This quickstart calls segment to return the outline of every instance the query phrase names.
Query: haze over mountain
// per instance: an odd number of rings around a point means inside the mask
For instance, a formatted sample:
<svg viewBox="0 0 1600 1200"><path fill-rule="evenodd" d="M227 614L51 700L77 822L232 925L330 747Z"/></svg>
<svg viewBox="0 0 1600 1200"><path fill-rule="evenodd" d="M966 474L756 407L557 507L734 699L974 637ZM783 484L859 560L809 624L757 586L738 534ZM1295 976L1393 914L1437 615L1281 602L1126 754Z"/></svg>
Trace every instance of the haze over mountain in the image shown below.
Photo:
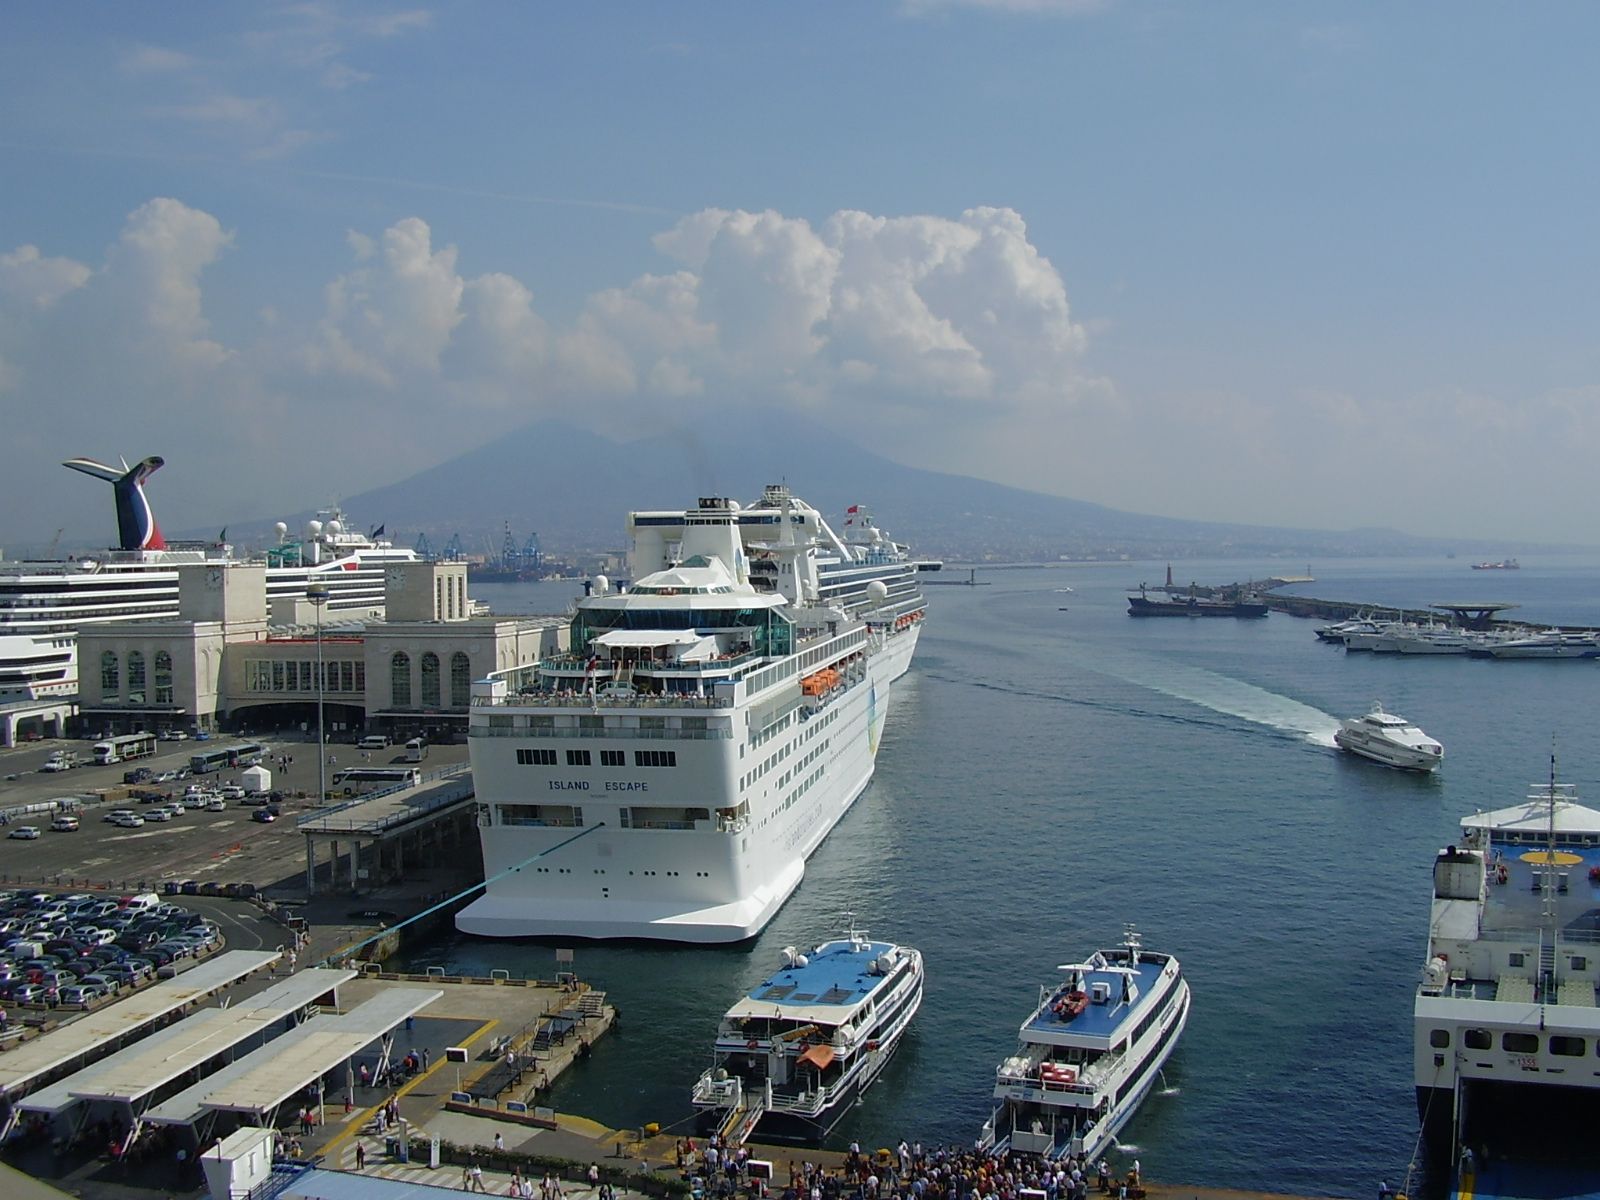
<svg viewBox="0 0 1600 1200"><path fill-rule="evenodd" d="M545 421L510 432L491 443L385 487L350 496L342 503L350 520L368 529L383 523L389 536L408 545L423 531L436 551L458 533L469 556L498 551L507 522L519 544L536 530L546 553L566 554L623 547L622 518L629 509L682 508L701 496L725 495L748 503L767 483L784 482L840 525L847 505L869 507L880 525L920 553L964 561L1048 561L1067 557L1305 556L1439 552L1504 553L1522 548L1454 542L1378 529L1335 532L1210 523L1128 512L970 478L905 466L804 425L772 438L741 427L680 428L671 434L631 442L613 441L559 422ZM272 521L230 523L235 542L266 537Z"/></svg>

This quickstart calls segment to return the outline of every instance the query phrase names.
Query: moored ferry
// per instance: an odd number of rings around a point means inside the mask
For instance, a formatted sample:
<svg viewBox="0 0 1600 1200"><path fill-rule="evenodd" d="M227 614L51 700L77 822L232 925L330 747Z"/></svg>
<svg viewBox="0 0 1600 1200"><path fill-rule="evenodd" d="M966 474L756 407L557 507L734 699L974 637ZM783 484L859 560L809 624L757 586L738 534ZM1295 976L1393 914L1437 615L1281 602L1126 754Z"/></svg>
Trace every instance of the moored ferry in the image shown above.
<svg viewBox="0 0 1600 1200"><path fill-rule="evenodd" d="M601 576L574 607L569 652L475 683L469 737L488 889L455 921L462 932L497 937L548 936L730 942L755 936L799 884L807 859L870 781L893 685L911 664L925 610L915 560L874 526L851 526L854 536L841 539L818 511L776 485L748 508L724 497L704 497L693 510L631 514L630 587L616 590Z"/></svg>
<svg viewBox="0 0 1600 1200"><path fill-rule="evenodd" d="M825 942L805 954L787 946L779 970L758 984L728 1010L718 1028L712 1065L693 1086L692 1101L711 1127L732 1145L753 1136L820 1139L876 1080L889 1061L921 1004L924 979L923 956L913 948L869 939L864 931L851 928L844 938Z"/></svg>
<svg viewBox="0 0 1600 1200"><path fill-rule="evenodd" d="M1140 1105L1176 1046L1189 1014L1191 991L1175 956L1145 950L1131 926L1119 948L1098 951L1084 962L1063 965L1064 982L1040 989L1040 1004L1021 1025L1019 1050L997 1067L993 1112L980 1133L978 1147L997 1153L1021 1152L1054 1161L1075 1155L1097 1160Z"/></svg>
<svg viewBox="0 0 1600 1200"><path fill-rule="evenodd" d="M1579 804L1574 786L1556 782L1553 763L1549 782L1532 786L1522 804L1461 818L1461 839L1436 854L1426 956L1414 1003L1414 1057L1416 1096L1424 1137L1434 1163L1455 1174L1463 1195L1538 1195L1544 1192L1518 1190L1518 1184L1567 1167L1585 1174L1591 1194L1600 1181L1600 1156L1594 1152L1593 1130L1600 1117L1600 873L1600 812Z"/></svg>

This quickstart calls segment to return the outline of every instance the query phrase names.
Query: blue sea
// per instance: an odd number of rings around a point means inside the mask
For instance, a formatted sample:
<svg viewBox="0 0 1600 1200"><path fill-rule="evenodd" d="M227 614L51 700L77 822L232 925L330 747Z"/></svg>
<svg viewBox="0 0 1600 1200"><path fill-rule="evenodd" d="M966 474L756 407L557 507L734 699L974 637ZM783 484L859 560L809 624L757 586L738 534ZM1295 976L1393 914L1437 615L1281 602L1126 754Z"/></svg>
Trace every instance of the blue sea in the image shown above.
<svg viewBox="0 0 1600 1200"><path fill-rule="evenodd" d="M1593 726L1600 667L1589 661L1543 662L1353 655L1315 641L1312 620L1136 620L1125 615L1127 589L1164 578L1164 563L979 570L980 586L934 586L916 664L897 687L874 782L809 862L804 884L761 937L734 950L578 944L575 969L620 1005L622 1025L556 1088L555 1106L618 1126L683 1122L721 1011L777 965L781 947L832 937L848 909L876 936L911 943L925 952L929 978L923 1009L893 1065L834 1135L884 1146L902 1137L969 1146L987 1114L994 1071L1057 965L1118 941L1125 921L1137 923L1147 945L1179 955L1195 990L1191 1023L1158 1088L1123 1134L1123 1151L1161 1181L1318 1195L1371 1193L1381 1178L1398 1184L1416 1147L1409 1011L1425 945L1432 853L1455 838L1462 815L1516 803L1558 756L1560 777L1600 805L1600 743ZM1477 572L1443 559L1317 563L1301 594L1416 607L1436 602L1510 601L1527 620L1600 626L1600 558L1531 560L1517 572ZM1418 778L1338 755L1330 738L1338 722L1377 701L1417 722L1447 748L1438 776ZM456 939L419 951L413 964L545 974L555 970L552 946ZM560 612L575 590L570 582L475 587L497 612ZM1303 563L1186 560L1176 574L1208 584L1300 572Z"/></svg>

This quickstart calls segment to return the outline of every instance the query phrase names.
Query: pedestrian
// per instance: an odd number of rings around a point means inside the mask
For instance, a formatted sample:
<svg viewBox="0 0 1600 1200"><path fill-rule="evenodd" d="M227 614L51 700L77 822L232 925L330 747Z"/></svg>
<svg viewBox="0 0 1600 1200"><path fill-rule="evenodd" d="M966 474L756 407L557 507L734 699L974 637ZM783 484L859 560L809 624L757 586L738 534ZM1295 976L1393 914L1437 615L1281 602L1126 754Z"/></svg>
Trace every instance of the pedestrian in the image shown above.
<svg viewBox="0 0 1600 1200"><path fill-rule="evenodd" d="M498 1152L503 1152L505 1149L505 1144L503 1136L499 1131L496 1131L493 1138L493 1149Z"/></svg>
<svg viewBox="0 0 1600 1200"><path fill-rule="evenodd" d="M428 1069L430 1061L431 1051L425 1046L422 1051L422 1066L425 1071Z"/></svg>
<svg viewBox="0 0 1600 1200"><path fill-rule="evenodd" d="M356 1168L358 1172L364 1171L366 1163L366 1152L363 1144L358 1140L356 1144L355 1154Z"/></svg>
<svg viewBox="0 0 1600 1200"><path fill-rule="evenodd" d="M588 1169L587 1175L589 1184L591 1188L598 1188L599 1182L599 1169L597 1164L591 1163Z"/></svg>
<svg viewBox="0 0 1600 1200"><path fill-rule="evenodd" d="M479 1192L487 1192L482 1177L482 1167L475 1163L470 1168L470 1178L472 1186L472 1190Z"/></svg>

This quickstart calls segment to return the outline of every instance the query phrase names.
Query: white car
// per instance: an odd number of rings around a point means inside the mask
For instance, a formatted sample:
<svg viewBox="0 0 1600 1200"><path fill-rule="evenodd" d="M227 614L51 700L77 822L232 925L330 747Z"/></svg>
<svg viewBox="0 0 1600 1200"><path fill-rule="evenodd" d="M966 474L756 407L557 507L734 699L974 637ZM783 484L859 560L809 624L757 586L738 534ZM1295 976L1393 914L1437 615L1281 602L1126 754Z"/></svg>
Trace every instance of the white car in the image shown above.
<svg viewBox="0 0 1600 1200"><path fill-rule="evenodd" d="M141 828L145 823L144 818L136 813L129 812L117 818L113 823L122 828Z"/></svg>
<svg viewBox="0 0 1600 1200"><path fill-rule="evenodd" d="M64 815L55 818L52 822L50 827L52 831L65 832L77 831L81 828L79 820L76 816Z"/></svg>
<svg viewBox="0 0 1600 1200"><path fill-rule="evenodd" d="M42 772L57 772L69 770L73 765L63 758L52 757L44 762L38 769Z"/></svg>
<svg viewBox="0 0 1600 1200"><path fill-rule="evenodd" d="M184 741L189 739L190 735L185 730L172 730L167 732L163 735L164 739L170 741Z"/></svg>
<svg viewBox="0 0 1600 1200"><path fill-rule="evenodd" d="M220 797L214 797L204 802L205 811L216 812L223 812L227 811L227 802Z"/></svg>
<svg viewBox="0 0 1600 1200"><path fill-rule="evenodd" d="M246 793L242 787L235 785L226 785L220 789L219 795L226 800L244 800Z"/></svg>
<svg viewBox="0 0 1600 1200"><path fill-rule="evenodd" d="M186 794L181 801L183 808L194 810L204 809L213 798L206 794L198 792Z"/></svg>
<svg viewBox="0 0 1600 1200"><path fill-rule="evenodd" d="M116 823L124 818L138 815L135 810L124 808L118 808L106 813L103 819L107 822Z"/></svg>
<svg viewBox="0 0 1600 1200"><path fill-rule="evenodd" d="M149 810L144 814L145 820L159 822L168 822L172 820L172 813L164 807L156 807Z"/></svg>
<svg viewBox="0 0 1600 1200"><path fill-rule="evenodd" d="M38 827L28 826L21 826L12 830L8 836L12 839L32 840L41 837Z"/></svg>

